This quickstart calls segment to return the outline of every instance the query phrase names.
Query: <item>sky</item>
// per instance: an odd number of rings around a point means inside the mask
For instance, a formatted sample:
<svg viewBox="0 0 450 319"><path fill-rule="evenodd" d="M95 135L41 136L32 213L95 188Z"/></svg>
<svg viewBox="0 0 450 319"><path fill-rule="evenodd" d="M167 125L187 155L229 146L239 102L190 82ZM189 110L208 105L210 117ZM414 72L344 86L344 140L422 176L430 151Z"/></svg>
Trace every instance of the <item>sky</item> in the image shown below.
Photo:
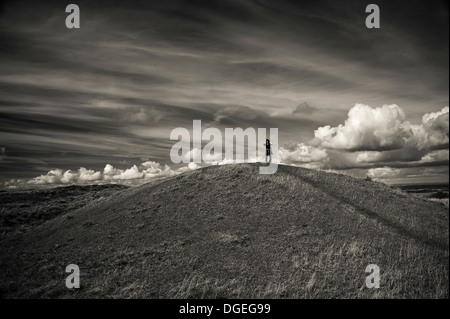
<svg viewBox="0 0 450 319"><path fill-rule="evenodd" d="M81 16L79 29L67 29L65 4L60 1L6 1L0 8L0 188L14 188L47 185L117 182L133 185L162 176L169 176L204 165L172 163L169 153L174 143L169 137L172 130L177 127L192 128L193 120L201 120L204 128L278 128L279 163L339 172L359 177L369 176L390 184L429 183L449 183L449 100L448 1L372 1L380 7L380 29L369 29L365 26L367 1L210 0L206 1L169 0L164 1L77 1Z"/></svg>

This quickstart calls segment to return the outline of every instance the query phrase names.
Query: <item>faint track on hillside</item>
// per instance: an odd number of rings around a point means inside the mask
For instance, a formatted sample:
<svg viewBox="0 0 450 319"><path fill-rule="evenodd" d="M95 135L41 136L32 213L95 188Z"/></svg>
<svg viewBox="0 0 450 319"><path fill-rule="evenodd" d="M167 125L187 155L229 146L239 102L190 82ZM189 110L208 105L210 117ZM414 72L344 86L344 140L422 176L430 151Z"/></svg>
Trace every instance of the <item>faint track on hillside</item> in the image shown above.
<svg viewBox="0 0 450 319"><path fill-rule="evenodd" d="M448 242L447 244L421 236L413 231L409 230L395 222L386 218L367 208L357 204L349 199L337 193L331 189L326 188L323 184L319 184L315 181L307 176L300 174L294 170L286 170L285 173L296 177L310 185L312 187L346 205L354 209L354 211L359 213L370 219L375 221L388 228L396 232L397 234L411 238L416 241L426 245L439 248L445 250L449 249Z"/></svg>

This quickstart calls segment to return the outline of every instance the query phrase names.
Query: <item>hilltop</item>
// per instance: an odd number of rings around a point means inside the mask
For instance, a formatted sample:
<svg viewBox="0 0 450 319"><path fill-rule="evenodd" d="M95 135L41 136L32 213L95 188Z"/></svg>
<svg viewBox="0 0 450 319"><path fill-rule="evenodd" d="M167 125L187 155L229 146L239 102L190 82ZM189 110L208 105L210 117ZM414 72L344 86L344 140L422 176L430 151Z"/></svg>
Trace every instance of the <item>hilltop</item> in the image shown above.
<svg viewBox="0 0 450 319"><path fill-rule="evenodd" d="M25 232L10 232L0 242L0 291L3 298L287 298L449 298L449 216L447 208L442 204L415 197L384 184L332 173L280 165L275 175L258 175L258 163L207 167L129 189L119 189L107 196L93 200L77 210L63 212ZM81 272L81 289L68 290L65 286L65 266L77 263ZM377 264L381 271L381 289L368 289L365 285L367 264Z"/></svg>

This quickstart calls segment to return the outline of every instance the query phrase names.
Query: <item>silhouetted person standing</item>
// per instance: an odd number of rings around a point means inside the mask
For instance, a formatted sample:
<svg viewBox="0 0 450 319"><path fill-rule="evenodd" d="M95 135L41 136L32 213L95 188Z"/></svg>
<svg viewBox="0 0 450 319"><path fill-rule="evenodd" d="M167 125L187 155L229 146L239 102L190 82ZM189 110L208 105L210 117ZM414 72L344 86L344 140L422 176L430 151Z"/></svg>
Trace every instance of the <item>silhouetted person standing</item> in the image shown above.
<svg viewBox="0 0 450 319"><path fill-rule="evenodd" d="M271 155L272 155L271 148L271 144L269 139L266 139L265 148L266 146L266 163L267 161L267 157L269 157L269 161L270 163L272 158Z"/></svg>

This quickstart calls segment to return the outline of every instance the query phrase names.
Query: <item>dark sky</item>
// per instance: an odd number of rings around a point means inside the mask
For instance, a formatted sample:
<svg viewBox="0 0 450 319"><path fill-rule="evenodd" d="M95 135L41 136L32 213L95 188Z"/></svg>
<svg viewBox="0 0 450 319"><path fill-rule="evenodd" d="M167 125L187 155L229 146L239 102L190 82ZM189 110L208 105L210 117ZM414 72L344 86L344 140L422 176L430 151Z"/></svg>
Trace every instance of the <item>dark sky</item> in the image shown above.
<svg viewBox="0 0 450 319"><path fill-rule="evenodd" d="M448 1L319 1L210 0L202 1L77 1L81 12L81 29L66 29L65 5L60 1L12 1L2 5L0 16L0 183L5 186L20 186L27 183L46 184L108 180L144 180L185 169L171 163L169 153L174 141L169 140L171 130L177 127L191 128L193 119L201 119L205 127L279 128L280 163L342 171L358 176L370 175L390 183L431 182L448 181L448 108L449 102ZM379 4L381 14L381 29L367 29L365 7L371 3Z"/></svg>

